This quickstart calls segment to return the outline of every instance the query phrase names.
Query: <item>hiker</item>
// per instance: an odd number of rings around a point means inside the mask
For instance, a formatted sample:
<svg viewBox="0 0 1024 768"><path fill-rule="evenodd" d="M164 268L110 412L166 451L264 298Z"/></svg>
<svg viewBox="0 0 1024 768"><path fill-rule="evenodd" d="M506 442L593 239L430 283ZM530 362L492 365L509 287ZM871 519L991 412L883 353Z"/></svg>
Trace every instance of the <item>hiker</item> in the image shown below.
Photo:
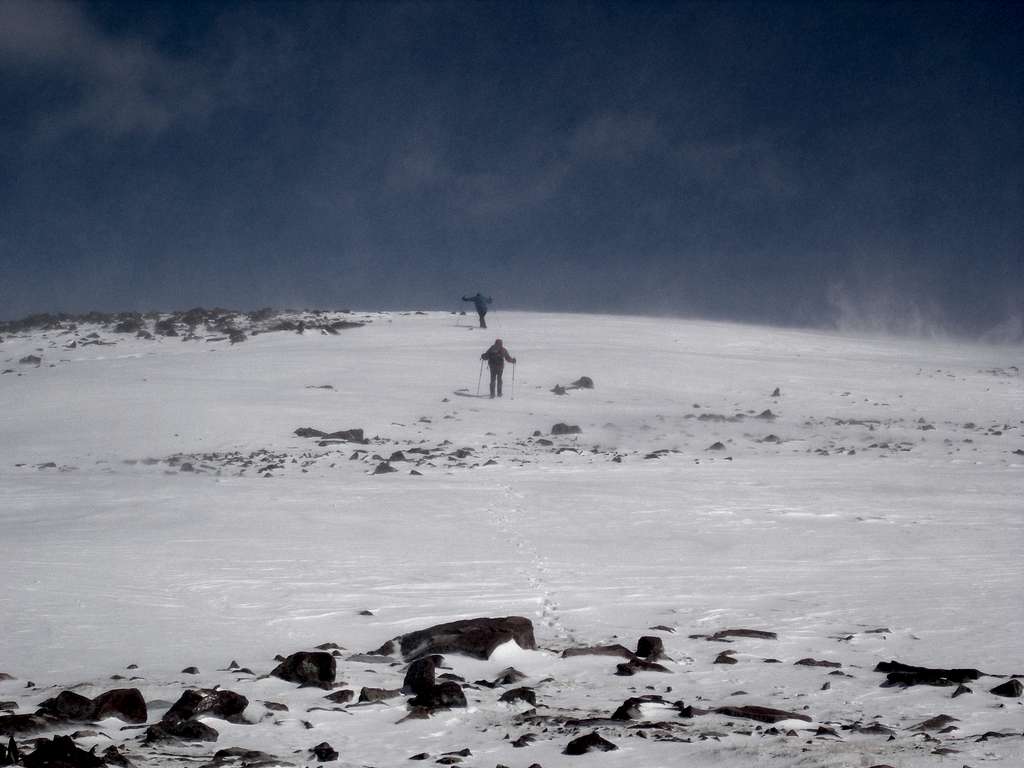
<svg viewBox="0 0 1024 768"><path fill-rule="evenodd" d="M492 302L492 298L483 296L479 291L477 294L471 297L462 296L462 300L473 302L479 317L479 328L487 328L485 317L487 311L487 305Z"/></svg>
<svg viewBox="0 0 1024 768"><path fill-rule="evenodd" d="M494 399L496 392L498 397L502 397L502 377L505 360L514 364L516 360L503 345L502 339L498 338L490 348L481 355L481 359L487 361L490 373L490 398Z"/></svg>

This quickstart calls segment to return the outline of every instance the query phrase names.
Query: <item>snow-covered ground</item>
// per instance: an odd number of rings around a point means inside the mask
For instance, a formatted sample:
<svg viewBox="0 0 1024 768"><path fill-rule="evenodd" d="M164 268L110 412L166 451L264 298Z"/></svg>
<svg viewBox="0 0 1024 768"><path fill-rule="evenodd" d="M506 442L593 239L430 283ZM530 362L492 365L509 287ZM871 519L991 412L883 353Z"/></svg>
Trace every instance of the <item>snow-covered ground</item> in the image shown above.
<svg viewBox="0 0 1024 768"><path fill-rule="evenodd" d="M209 720L221 733L217 744L146 748L116 720L105 721L79 745L118 743L136 765L177 765L229 745L258 749L299 765L314 762L308 748L327 740L340 754L339 765L403 766L411 755L471 748L465 765L807 765L819 766L1024 764L1024 704L988 693L1001 679L983 676L955 699L947 686L884 687L874 664L892 659L929 667L971 667L1000 676L1024 672L1024 385L1022 348L842 335L673 319L498 312L484 331L452 313L341 314L368 324L338 332L262 332L239 343L119 334L101 325L4 335L0 353L0 458L0 674L0 698L24 713L69 686L90 697L114 687L136 686L150 703L151 722L189 686L222 686L249 697L248 725ZM504 646L488 662L449 655L445 664L468 681L493 678L510 664L528 675L545 722L518 717L527 707L496 703L500 689L467 688L470 707L396 724L407 712L404 699L322 712L324 692L266 677L274 657L333 641L344 648L337 675L351 687L401 687L403 667L345 661L403 633L458 618L511 615L532 618L540 651ZM713 714L683 720L670 708L650 716L673 727L594 726L619 750L574 758L560 753L578 729L564 719L606 718L626 697L656 693L701 708L751 703L805 713L814 721L766 735L767 725ZM615 676L616 658L558 656L564 648L619 643L633 648L642 634L662 637L671 671ZM518 360L500 400L456 396L454 390L478 391L479 356L498 335ZM327 443L294 435L298 427L364 430L370 444ZM692 637L730 628L772 630L776 640L740 638L727 645ZM957 718L955 731L922 733L909 727L941 713ZM857 722L889 725L897 737L859 734L845 727ZM551 393L585 374L595 388ZM840 669L793 665L807 657L841 663ZM579 435L551 436L557 422L580 426ZM510 741L529 731L539 737L530 747L513 748ZM396 451L395 473L371 474ZM736 664L712 664L722 650L733 650ZM264 700L285 702L290 711L268 713ZM223 672L232 659L255 675Z"/></svg>

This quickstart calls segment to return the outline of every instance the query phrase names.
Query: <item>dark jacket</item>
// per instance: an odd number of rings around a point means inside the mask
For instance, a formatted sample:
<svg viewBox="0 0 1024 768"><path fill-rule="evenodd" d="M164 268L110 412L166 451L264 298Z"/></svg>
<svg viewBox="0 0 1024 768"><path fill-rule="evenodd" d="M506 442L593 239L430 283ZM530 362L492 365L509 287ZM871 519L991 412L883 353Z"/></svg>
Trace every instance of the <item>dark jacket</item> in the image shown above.
<svg viewBox="0 0 1024 768"><path fill-rule="evenodd" d="M474 303L476 311L481 314L485 314L487 311L487 305L492 302L492 298L483 296L480 292L471 297L462 296L462 301L471 301Z"/></svg>
<svg viewBox="0 0 1024 768"><path fill-rule="evenodd" d="M514 363L516 362L505 347L494 343L490 348L481 355L481 359L487 361L490 368L499 370L503 369L504 363L506 361Z"/></svg>

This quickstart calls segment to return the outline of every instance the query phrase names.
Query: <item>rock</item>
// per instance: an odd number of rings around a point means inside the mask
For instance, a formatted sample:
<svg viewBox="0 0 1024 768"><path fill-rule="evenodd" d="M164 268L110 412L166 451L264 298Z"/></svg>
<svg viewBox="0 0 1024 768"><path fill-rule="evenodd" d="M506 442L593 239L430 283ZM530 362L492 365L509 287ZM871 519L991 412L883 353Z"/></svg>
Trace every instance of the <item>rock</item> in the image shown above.
<svg viewBox="0 0 1024 768"><path fill-rule="evenodd" d="M370 687L362 687L357 701L367 703L373 703L382 701L399 696L404 692L400 689L389 689Z"/></svg>
<svg viewBox="0 0 1024 768"><path fill-rule="evenodd" d="M87 752L78 748L69 736L56 736L49 740L38 740L32 753L24 757L23 764L27 768L91 768L105 765L103 759L91 752Z"/></svg>
<svg viewBox="0 0 1024 768"><path fill-rule="evenodd" d="M614 720L627 720L640 719L642 716L641 706L646 703L664 703L664 699L660 696L654 695L647 695L639 697L632 697L624 701L610 717Z"/></svg>
<svg viewBox="0 0 1024 768"><path fill-rule="evenodd" d="M1024 686L1019 679L1011 679L991 689L989 693L1004 697L1020 698L1024 692Z"/></svg>
<svg viewBox="0 0 1024 768"><path fill-rule="evenodd" d="M337 760L340 754L327 742L322 742L314 747L310 750L316 757L319 762L328 762Z"/></svg>
<svg viewBox="0 0 1024 768"><path fill-rule="evenodd" d="M102 756L105 764L109 766L117 766L120 768L135 768L129 759L121 753L116 745L110 745L103 751Z"/></svg>
<svg viewBox="0 0 1024 768"><path fill-rule="evenodd" d="M719 442L715 442L706 449L708 451L723 451L727 448L723 443Z"/></svg>
<svg viewBox="0 0 1024 768"><path fill-rule="evenodd" d="M149 743L180 740L185 741L192 741L215 742L219 736L218 732L213 728L197 720L174 722L161 722L147 728L145 741Z"/></svg>
<svg viewBox="0 0 1024 768"><path fill-rule="evenodd" d="M593 380L588 376L582 376L571 384L574 387L584 389L593 389L594 385Z"/></svg>
<svg viewBox="0 0 1024 768"><path fill-rule="evenodd" d="M272 671L270 675L295 683L325 687L329 687L336 679L336 664L335 657L327 652L317 651L315 652L299 652L291 654Z"/></svg>
<svg viewBox="0 0 1024 768"><path fill-rule="evenodd" d="M559 422L553 425L550 431L552 435L582 434L581 428L576 425L571 425Z"/></svg>
<svg viewBox="0 0 1024 768"><path fill-rule="evenodd" d="M735 664L739 662L733 657L736 651L727 650L718 654L713 663L716 664Z"/></svg>
<svg viewBox="0 0 1024 768"><path fill-rule="evenodd" d="M524 733L512 742L512 748L524 748L536 741L537 737L534 733Z"/></svg>
<svg viewBox="0 0 1024 768"><path fill-rule="evenodd" d="M669 669L660 664L643 660L644 659L634 658L627 662L617 665L615 674L621 676L631 676L639 672L657 672L670 673Z"/></svg>
<svg viewBox="0 0 1024 768"><path fill-rule="evenodd" d="M505 703L513 703L521 701L526 703L532 706L536 706L536 693L532 688L526 687L519 687L507 691L500 696L499 701Z"/></svg>
<svg viewBox="0 0 1024 768"><path fill-rule="evenodd" d="M178 700L163 717L161 723L165 725L188 721L198 716L216 717L234 723L245 722L241 714L248 705L248 699L244 696L228 690L214 689L186 690Z"/></svg>
<svg viewBox="0 0 1024 768"><path fill-rule="evenodd" d="M943 714L931 718L910 727L909 730L918 732L937 731L944 728L954 722L958 722L957 718Z"/></svg>
<svg viewBox="0 0 1024 768"><path fill-rule="evenodd" d="M570 755L582 755L594 751L600 751L605 752L619 749L615 744L603 738L595 731L589 734L579 737L569 742L563 751L563 754Z"/></svg>
<svg viewBox="0 0 1024 768"><path fill-rule="evenodd" d="M39 715L31 714L23 714L21 715L10 715L0 716L0 735L12 736L18 734L30 734L53 727L53 720Z"/></svg>
<svg viewBox="0 0 1024 768"><path fill-rule="evenodd" d="M895 661L877 663L874 671L887 673L887 685L895 685L910 686L922 684L927 685L946 686L978 679L982 674L979 670L963 668L948 669L919 667L908 665Z"/></svg>
<svg viewBox="0 0 1024 768"><path fill-rule="evenodd" d="M326 436L326 433L317 429L309 427L303 427L295 430L294 434L300 437L309 438L322 438Z"/></svg>
<svg viewBox="0 0 1024 768"><path fill-rule="evenodd" d="M812 718L806 715L765 707L750 705L746 706L732 706L718 707L712 711L731 717L750 719L766 723L776 723L783 720L795 719L812 723Z"/></svg>
<svg viewBox="0 0 1024 768"><path fill-rule="evenodd" d="M347 689L342 689L326 695L325 698L335 703L345 704L346 703L351 702L355 695L354 691Z"/></svg>
<svg viewBox="0 0 1024 768"><path fill-rule="evenodd" d="M227 332L231 345L246 341L246 335L243 331L235 329L232 329Z"/></svg>
<svg viewBox="0 0 1024 768"><path fill-rule="evenodd" d="M324 439L348 441L349 442L363 443L367 442L364 437L364 430L361 428L350 428L352 429L341 430L323 435Z"/></svg>
<svg viewBox="0 0 1024 768"><path fill-rule="evenodd" d="M554 388L550 391L557 395L566 395L567 393L566 388L560 385L556 384Z"/></svg>
<svg viewBox="0 0 1024 768"><path fill-rule="evenodd" d="M721 641L731 637L737 637L763 639L777 639L777 635L775 632L740 628L742 629L728 629L719 631L705 638L710 641ZM693 636L697 638L702 636Z"/></svg>
<svg viewBox="0 0 1024 768"><path fill-rule="evenodd" d="M139 724L146 722L148 715L146 703L140 691L134 687L129 689L114 689L103 693L93 699L93 707L92 720L100 720L110 717L115 717L127 723Z"/></svg>
<svg viewBox="0 0 1024 768"><path fill-rule="evenodd" d="M773 391L770 396L771 397L776 398L781 396L780 389L780 388L776 387Z"/></svg>
<svg viewBox="0 0 1024 768"><path fill-rule="evenodd" d="M653 636L641 636L638 641L636 653L636 656L654 661L665 657L663 640L659 637Z"/></svg>
<svg viewBox="0 0 1024 768"><path fill-rule="evenodd" d="M38 714L48 715L57 719L75 721L91 721L93 710L93 703L91 699L71 691L64 690L55 697L43 701L39 706Z"/></svg>
<svg viewBox="0 0 1024 768"><path fill-rule="evenodd" d="M833 668L840 668L843 664L837 662L822 660L816 660L812 658L803 658L793 663L794 665Z"/></svg>
<svg viewBox="0 0 1024 768"><path fill-rule="evenodd" d="M390 465L390 463L386 461L383 461L373 470L372 474L375 475L397 472L398 470Z"/></svg>
<svg viewBox="0 0 1024 768"><path fill-rule="evenodd" d="M493 685L498 686L506 686L511 685L526 679L527 675L512 667L507 667L501 671L497 677L493 680Z"/></svg>
<svg viewBox="0 0 1024 768"><path fill-rule="evenodd" d="M447 681L439 684L410 700L410 705L414 707L423 707L431 711L456 707L467 707L467 701L462 688L457 682Z"/></svg>
<svg viewBox="0 0 1024 768"><path fill-rule="evenodd" d="M181 674L199 675L199 669L194 666L189 666L181 670ZM193 465L189 463L185 463L180 466L180 471L187 472L195 471Z"/></svg>
<svg viewBox="0 0 1024 768"><path fill-rule="evenodd" d="M411 659L430 654L461 653L478 659L487 659L499 645L513 639L522 649L533 650L536 646L532 622L526 617L511 616L499 618L478 618L461 620L437 625L400 636L393 641L397 643L404 658ZM394 650L384 650L390 646L386 644L375 653L386 654Z"/></svg>
<svg viewBox="0 0 1024 768"><path fill-rule="evenodd" d="M562 657L566 658L583 655L590 655L613 656L625 658L629 660L635 659L636 655L627 648L619 644L613 644L604 646L594 646L575 648L568 648L562 651Z"/></svg>
<svg viewBox="0 0 1024 768"><path fill-rule="evenodd" d="M40 357L35 355L30 354L19 359L19 364L26 365L40 365L42 361Z"/></svg>
<svg viewBox="0 0 1024 768"><path fill-rule="evenodd" d="M952 694L951 698L955 698L962 695L969 694L973 693L972 689L969 688L961 683Z"/></svg>

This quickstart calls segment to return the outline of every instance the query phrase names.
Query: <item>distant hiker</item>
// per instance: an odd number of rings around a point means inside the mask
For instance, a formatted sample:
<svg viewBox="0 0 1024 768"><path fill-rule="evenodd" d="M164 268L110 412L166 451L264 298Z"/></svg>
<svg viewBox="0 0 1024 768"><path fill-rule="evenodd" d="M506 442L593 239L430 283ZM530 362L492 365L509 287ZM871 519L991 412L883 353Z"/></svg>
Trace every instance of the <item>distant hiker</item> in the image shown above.
<svg viewBox="0 0 1024 768"><path fill-rule="evenodd" d="M486 328L485 316L487 312L487 305L492 302L492 298L483 296L479 291L477 294L471 297L462 296L462 300L473 302L479 317L479 324L480 328Z"/></svg>
<svg viewBox="0 0 1024 768"><path fill-rule="evenodd" d="M502 397L502 378L505 361L515 364L516 360L503 345L502 339L498 338L490 348L481 355L481 359L487 361L490 373L490 397Z"/></svg>

